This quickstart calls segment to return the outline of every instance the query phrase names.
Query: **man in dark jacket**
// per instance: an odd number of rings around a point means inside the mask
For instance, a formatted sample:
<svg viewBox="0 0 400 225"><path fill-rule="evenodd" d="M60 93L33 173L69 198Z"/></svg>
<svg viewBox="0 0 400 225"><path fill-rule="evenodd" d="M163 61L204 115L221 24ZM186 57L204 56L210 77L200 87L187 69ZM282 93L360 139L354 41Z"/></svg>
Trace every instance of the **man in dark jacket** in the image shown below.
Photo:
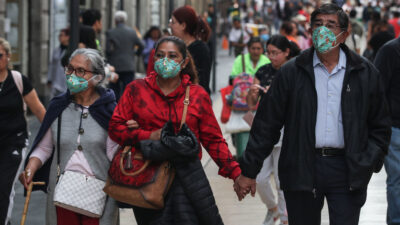
<svg viewBox="0 0 400 225"><path fill-rule="evenodd" d="M307 50L284 65L278 73L270 89L260 103L250 135L249 141L241 162L242 175L236 179L234 187L240 200L249 192L255 193L255 179L262 165L264 159L268 156L279 139L281 127L285 126L282 148L279 163L279 174L281 186L285 196L290 225L320 225L322 209L325 197L329 207L330 225L351 225L358 224L360 210L366 199L366 189L373 172L377 172L381 169L390 138L390 118L379 73L373 65L350 50L343 44L348 35L348 18L341 8L334 4L324 4L311 14L311 30L313 34L313 47Z"/></svg>
<svg viewBox="0 0 400 225"><path fill-rule="evenodd" d="M387 199L388 203L387 216L387 224L400 224L400 163L399 165L400 157L400 100L400 38L391 41L386 44L379 50L375 59L374 63L378 70L380 71L385 88L386 95L389 105L392 121L392 134L388 154L385 159L385 167L387 175Z"/></svg>
<svg viewBox="0 0 400 225"><path fill-rule="evenodd" d="M122 11L117 11L115 14L115 18L116 28L107 31L106 36L106 57L110 64L114 66L117 74L119 75L119 81L116 83L111 83L110 86L114 91L117 99L118 100L124 90L126 85L128 84L134 79L135 73L134 59L135 55L140 55L143 50L144 46L143 42L138 38L135 31L124 23L127 21L127 16L126 12ZM122 88L120 87L122 84Z"/></svg>

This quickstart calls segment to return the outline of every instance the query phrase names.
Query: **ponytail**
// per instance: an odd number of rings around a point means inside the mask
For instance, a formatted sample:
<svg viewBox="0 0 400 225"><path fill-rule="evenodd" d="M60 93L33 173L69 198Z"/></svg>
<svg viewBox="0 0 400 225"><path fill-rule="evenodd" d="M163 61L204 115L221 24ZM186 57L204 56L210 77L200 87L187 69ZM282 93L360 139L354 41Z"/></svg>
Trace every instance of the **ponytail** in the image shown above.
<svg viewBox="0 0 400 225"><path fill-rule="evenodd" d="M205 42L208 42L209 39L211 34L211 30L210 27L206 21L200 16L198 16L198 20L197 27L195 34L196 38L197 38Z"/></svg>
<svg viewBox="0 0 400 225"><path fill-rule="evenodd" d="M176 9L172 12L172 14L179 23L186 23L186 27L184 31L185 32L192 36L193 36L197 39L207 42L209 38L211 33L211 29L206 21L200 16L198 16L193 8L189 6L183 6Z"/></svg>

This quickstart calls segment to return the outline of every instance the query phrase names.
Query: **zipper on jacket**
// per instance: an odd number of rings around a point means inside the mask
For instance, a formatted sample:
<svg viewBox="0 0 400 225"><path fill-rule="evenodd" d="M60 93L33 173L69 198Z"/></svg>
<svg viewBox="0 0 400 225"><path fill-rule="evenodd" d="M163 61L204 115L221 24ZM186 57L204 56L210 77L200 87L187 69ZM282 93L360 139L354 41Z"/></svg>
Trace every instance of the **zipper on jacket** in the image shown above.
<svg viewBox="0 0 400 225"><path fill-rule="evenodd" d="M314 198L315 200L317 196L316 195L316 188L314 186L314 189L312 191Z"/></svg>

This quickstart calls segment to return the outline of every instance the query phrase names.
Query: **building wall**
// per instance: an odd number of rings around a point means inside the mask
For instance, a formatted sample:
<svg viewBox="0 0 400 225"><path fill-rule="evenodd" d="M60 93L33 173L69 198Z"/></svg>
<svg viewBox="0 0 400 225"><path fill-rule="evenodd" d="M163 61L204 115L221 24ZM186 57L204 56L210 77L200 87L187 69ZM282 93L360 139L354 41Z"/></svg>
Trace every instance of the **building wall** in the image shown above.
<svg viewBox="0 0 400 225"><path fill-rule="evenodd" d="M17 2L19 6L19 46L19 60L16 65L19 70L30 78L40 97L44 98L49 92L46 85L47 81L47 71L51 53L58 44L57 38L58 30L54 24L53 5L57 0L32 1L20 0L0 0L0 37L6 37L7 17L6 7L8 2ZM127 24L132 27L136 27L143 36L150 26L156 25L163 29L168 27L168 22L170 18L170 13L173 9L187 4L193 6L200 15L206 9L208 0L85 0L85 5L81 5L81 9L93 7L100 10L102 14L103 29L101 33L98 37L104 50L105 48L105 32L109 29L115 26L113 19L115 13L118 9L119 3L123 1L123 6L128 15L128 20ZM174 7L170 8L172 2ZM69 9L67 4L65 10ZM66 1L66 4L70 1Z"/></svg>

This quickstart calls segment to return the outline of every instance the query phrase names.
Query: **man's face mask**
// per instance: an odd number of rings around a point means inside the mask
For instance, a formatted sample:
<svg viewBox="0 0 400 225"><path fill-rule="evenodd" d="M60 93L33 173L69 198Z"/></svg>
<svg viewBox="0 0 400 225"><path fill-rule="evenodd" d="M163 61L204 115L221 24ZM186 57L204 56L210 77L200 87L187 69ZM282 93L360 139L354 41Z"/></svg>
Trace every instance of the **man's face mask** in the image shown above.
<svg viewBox="0 0 400 225"><path fill-rule="evenodd" d="M337 39L343 32L343 31L339 34L336 37L335 35L331 30L324 26L317 27L319 28L314 29L312 37L313 43L314 46L319 53L326 53L328 52L339 45L341 43L337 43Z"/></svg>

